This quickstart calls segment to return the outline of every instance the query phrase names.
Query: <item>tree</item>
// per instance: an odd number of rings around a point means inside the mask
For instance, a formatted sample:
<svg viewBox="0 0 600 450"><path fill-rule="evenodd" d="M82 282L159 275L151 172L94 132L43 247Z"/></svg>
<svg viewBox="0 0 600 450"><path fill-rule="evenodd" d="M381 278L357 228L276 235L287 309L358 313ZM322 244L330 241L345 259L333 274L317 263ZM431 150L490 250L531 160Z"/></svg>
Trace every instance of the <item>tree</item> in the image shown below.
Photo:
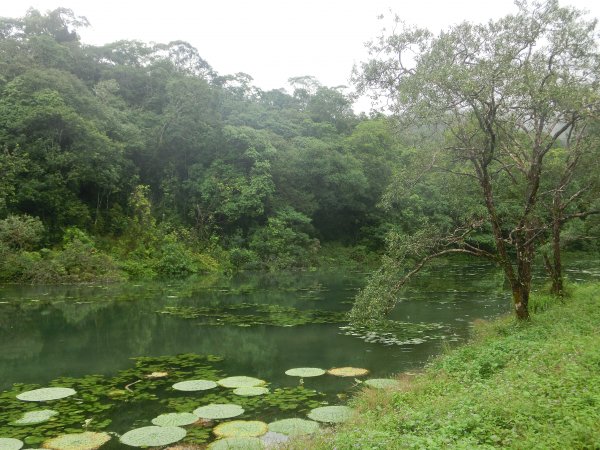
<svg viewBox="0 0 600 450"><path fill-rule="evenodd" d="M375 97L387 96L392 109L404 127L434 125L443 131L444 170L473 180L479 187L479 198L485 209L485 221L490 225L494 240L494 249L484 249L471 245L464 239L470 226L449 235L449 239L435 239L434 254L459 252L488 257L500 265L511 287L515 313L519 319L527 319L534 256L545 227L536 213L546 156L563 139L599 109L600 64L595 21L586 20L582 12L569 7L560 7L556 0L550 0L544 3L517 1L518 13L483 25L459 24L435 36L427 30L403 26L401 31L381 38L369 46L370 54L376 56L356 70L354 78L361 93L372 89ZM484 225L474 216L471 225Z"/></svg>

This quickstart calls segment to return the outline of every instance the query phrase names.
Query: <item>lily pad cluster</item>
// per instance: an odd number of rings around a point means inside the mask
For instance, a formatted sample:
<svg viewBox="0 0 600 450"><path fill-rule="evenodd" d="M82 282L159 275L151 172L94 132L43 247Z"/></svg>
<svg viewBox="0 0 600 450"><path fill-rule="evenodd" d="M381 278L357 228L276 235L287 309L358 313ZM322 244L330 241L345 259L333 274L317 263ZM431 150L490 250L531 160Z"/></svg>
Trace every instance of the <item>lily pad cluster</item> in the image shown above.
<svg viewBox="0 0 600 450"><path fill-rule="evenodd" d="M0 450L19 450L24 442L29 447L41 447L59 450L94 450L112 439L105 431L119 411L145 410L154 401L167 406L166 411L153 418L142 419L132 423L132 429L118 438L121 444L136 447L151 447L164 446L179 442L186 444L206 443L216 438L209 448L260 448L285 442L292 436L315 433L319 428L317 421L340 423L342 415L338 410L333 419L323 419L319 409L324 407L325 395L302 386L269 389L265 380L247 376L225 376L214 366L222 360L217 357L186 354L176 356L152 358L136 358L134 367L122 371L111 377L92 375L79 378L63 377L53 381L50 387L17 385L10 391L0 393L0 425L0 436L11 436L1 441ZM297 368L286 371L290 376L305 377L320 376L326 373L322 368ZM50 408L40 408L38 401L48 402ZM269 423L258 420L262 418L280 419ZM309 411L309 420L304 418Z"/></svg>
<svg viewBox="0 0 600 450"><path fill-rule="evenodd" d="M376 343L389 346L394 345L400 346L409 345L417 345L429 341L445 339L449 334L448 326L439 323L411 322L406 322L384 319L369 324L364 326L354 326L350 325L339 327L345 335L357 337L368 343Z"/></svg>
<svg viewBox="0 0 600 450"><path fill-rule="evenodd" d="M270 326L287 327L310 324L341 323L346 322L345 313L336 311L318 310L303 310L288 306L267 304L259 304L243 303L241 304L223 305L218 307L196 306L167 306L156 312L160 314L173 316L185 319L196 319L200 324L210 326L230 325L244 327L264 325Z"/></svg>

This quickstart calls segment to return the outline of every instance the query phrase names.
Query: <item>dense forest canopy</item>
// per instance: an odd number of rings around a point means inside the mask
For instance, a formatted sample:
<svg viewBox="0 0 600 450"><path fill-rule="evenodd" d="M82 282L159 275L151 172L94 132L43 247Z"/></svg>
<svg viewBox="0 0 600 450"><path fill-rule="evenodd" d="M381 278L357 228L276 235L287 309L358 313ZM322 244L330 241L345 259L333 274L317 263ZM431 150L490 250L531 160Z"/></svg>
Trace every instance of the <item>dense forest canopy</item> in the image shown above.
<svg viewBox="0 0 600 450"><path fill-rule="evenodd" d="M315 266L324 248L354 247L350 254L359 261L367 251L380 251L412 236L460 230L468 221L470 244L493 254L497 245L492 228L485 225L485 206L472 179L454 176L468 170L468 160L438 154L453 125L422 118L400 127L393 116L354 114L352 99L344 87L327 87L311 76L290 77L291 93L281 89L264 91L253 85L250 74L218 74L193 46L180 40L156 45L137 41L119 41L100 46L84 45L77 32L89 22L68 9L60 8L44 14L31 8L23 18L0 18L0 227L1 279L19 281L77 281L94 278L181 276L214 270L306 268ZM599 229L597 217L577 217L576 204L595 202L588 194L570 202L567 198L585 187L595 188L591 158L566 175L563 170L569 154L565 139L552 144L547 159L553 161L541 189L560 193L567 204L554 210L572 218L562 229L572 248L592 248ZM519 197L519 188L499 180L496 195L507 200ZM537 236L541 243L552 243L551 225ZM557 195L544 197L537 205L559 201ZM556 188L567 176L570 193ZM547 224L551 217L540 212L536 217ZM591 122L585 135L598 133Z"/></svg>

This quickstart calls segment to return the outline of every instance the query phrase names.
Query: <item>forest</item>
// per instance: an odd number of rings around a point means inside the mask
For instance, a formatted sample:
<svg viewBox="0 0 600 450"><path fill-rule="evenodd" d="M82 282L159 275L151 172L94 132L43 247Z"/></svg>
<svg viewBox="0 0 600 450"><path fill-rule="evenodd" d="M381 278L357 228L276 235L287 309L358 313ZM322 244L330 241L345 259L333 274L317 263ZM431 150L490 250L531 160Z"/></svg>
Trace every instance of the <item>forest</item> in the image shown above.
<svg viewBox="0 0 600 450"><path fill-rule="evenodd" d="M70 10L61 8L44 14L31 8L24 18L0 20L0 148L0 279L7 281L54 282L189 276L197 273L314 268L328 258L363 263L389 244L419 233L448 233L470 223L470 243L485 251L495 247L492 226L480 222L483 203L477 184L459 174L468 170L468 160L444 156L438 151L451 126L438 119L399 126L393 115L377 113L355 115L352 96L345 87L326 87L309 75L289 79L294 91L257 89L249 74L219 75L191 44L180 41L153 45L137 41L120 41L101 46L84 45L76 32L89 23ZM564 200L560 214L573 218L561 225L560 245L573 250L596 250L600 222L591 214L597 207L597 149L583 151L572 166L572 140L581 139L578 127L552 141L534 221L550 224L557 191ZM503 208L521 195L522 182L504 183L513 174L498 164L493 182ZM551 224L535 237L552 254ZM586 143L598 135L595 122L587 124ZM357 73L355 82L366 87L369 83ZM566 189L554 189L563 182Z"/></svg>
<svg viewBox="0 0 600 450"><path fill-rule="evenodd" d="M0 279L7 281L52 282L187 276L214 271L304 269L316 266L325 247L331 248L328 254L364 259L364 254L381 249L386 231L396 226L408 230L416 228L424 215L448 216L446 208L436 206L441 186L430 185L397 212L388 215L378 205L392 177L414 157L414 150L400 139L386 116L355 115L351 98L342 87L325 87L311 76L292 77L293 94L282 90L260 91L247 74L219 75L189 43L179 41L151 45L136 41L119 41L99 47L82 44L76 32L88 22L65 8L43 14L32 9L21 19L1 19L0 62L0 180Z"/></svg>

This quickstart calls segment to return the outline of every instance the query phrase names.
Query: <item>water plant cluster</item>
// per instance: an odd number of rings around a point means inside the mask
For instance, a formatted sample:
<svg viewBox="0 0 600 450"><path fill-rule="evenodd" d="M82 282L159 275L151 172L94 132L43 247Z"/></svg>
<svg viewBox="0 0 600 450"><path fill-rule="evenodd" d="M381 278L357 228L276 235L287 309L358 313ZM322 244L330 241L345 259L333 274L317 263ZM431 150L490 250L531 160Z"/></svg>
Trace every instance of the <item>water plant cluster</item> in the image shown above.
<svg viewBox="0 0 600 450"><path fill-rule="evenodd" d="M246 445L240 448L261 448L286 442L291 437L313 433L326 424L342 423L351 417L353 411L347 406L327 404L334 399L301 385L294 387L274 387L264 380L247 376L226 376L218 367L223 358L210 355L182 354L173 356L135 358L134 366L112 376L90 375L78 378L57 378L44 387L16 383L11 390L0 393L0 449L7 450L41 447L58 450L110 448L123 444L136 447L166 446L172 443L202 444L214 441L208 448L217 449L235 445ZM326 375L351 377L364 376L370 371L361 368L344 367L325 370L318 368L291 368L285 374L300 379Z"/></svg>
<svg viewBox="0 0 600 450"><path fill-rule="evenodd" d="M239 304L227 304L216 306L166 306L157 312L164 315L174 316L185 319L196 319L201 325L230 325L244 327L263 325L287 327L310 324L341 323L345 321L345 312L309 309L305 310L289 306L270 304L237 303Z"/></svg>
<svg viewBox="0 0 600 450"><path fill-rule="evenodd" d="M376 343L389 346L394 345L400 346L420 344L429 341L446 339L452 341L458 340L457 336L450 333L450 327L441 323L431 322L409 322L386 319L378 320L362 325L351 325L341 326L340 329L344 334L356 337L368 343Z"/></svg>

